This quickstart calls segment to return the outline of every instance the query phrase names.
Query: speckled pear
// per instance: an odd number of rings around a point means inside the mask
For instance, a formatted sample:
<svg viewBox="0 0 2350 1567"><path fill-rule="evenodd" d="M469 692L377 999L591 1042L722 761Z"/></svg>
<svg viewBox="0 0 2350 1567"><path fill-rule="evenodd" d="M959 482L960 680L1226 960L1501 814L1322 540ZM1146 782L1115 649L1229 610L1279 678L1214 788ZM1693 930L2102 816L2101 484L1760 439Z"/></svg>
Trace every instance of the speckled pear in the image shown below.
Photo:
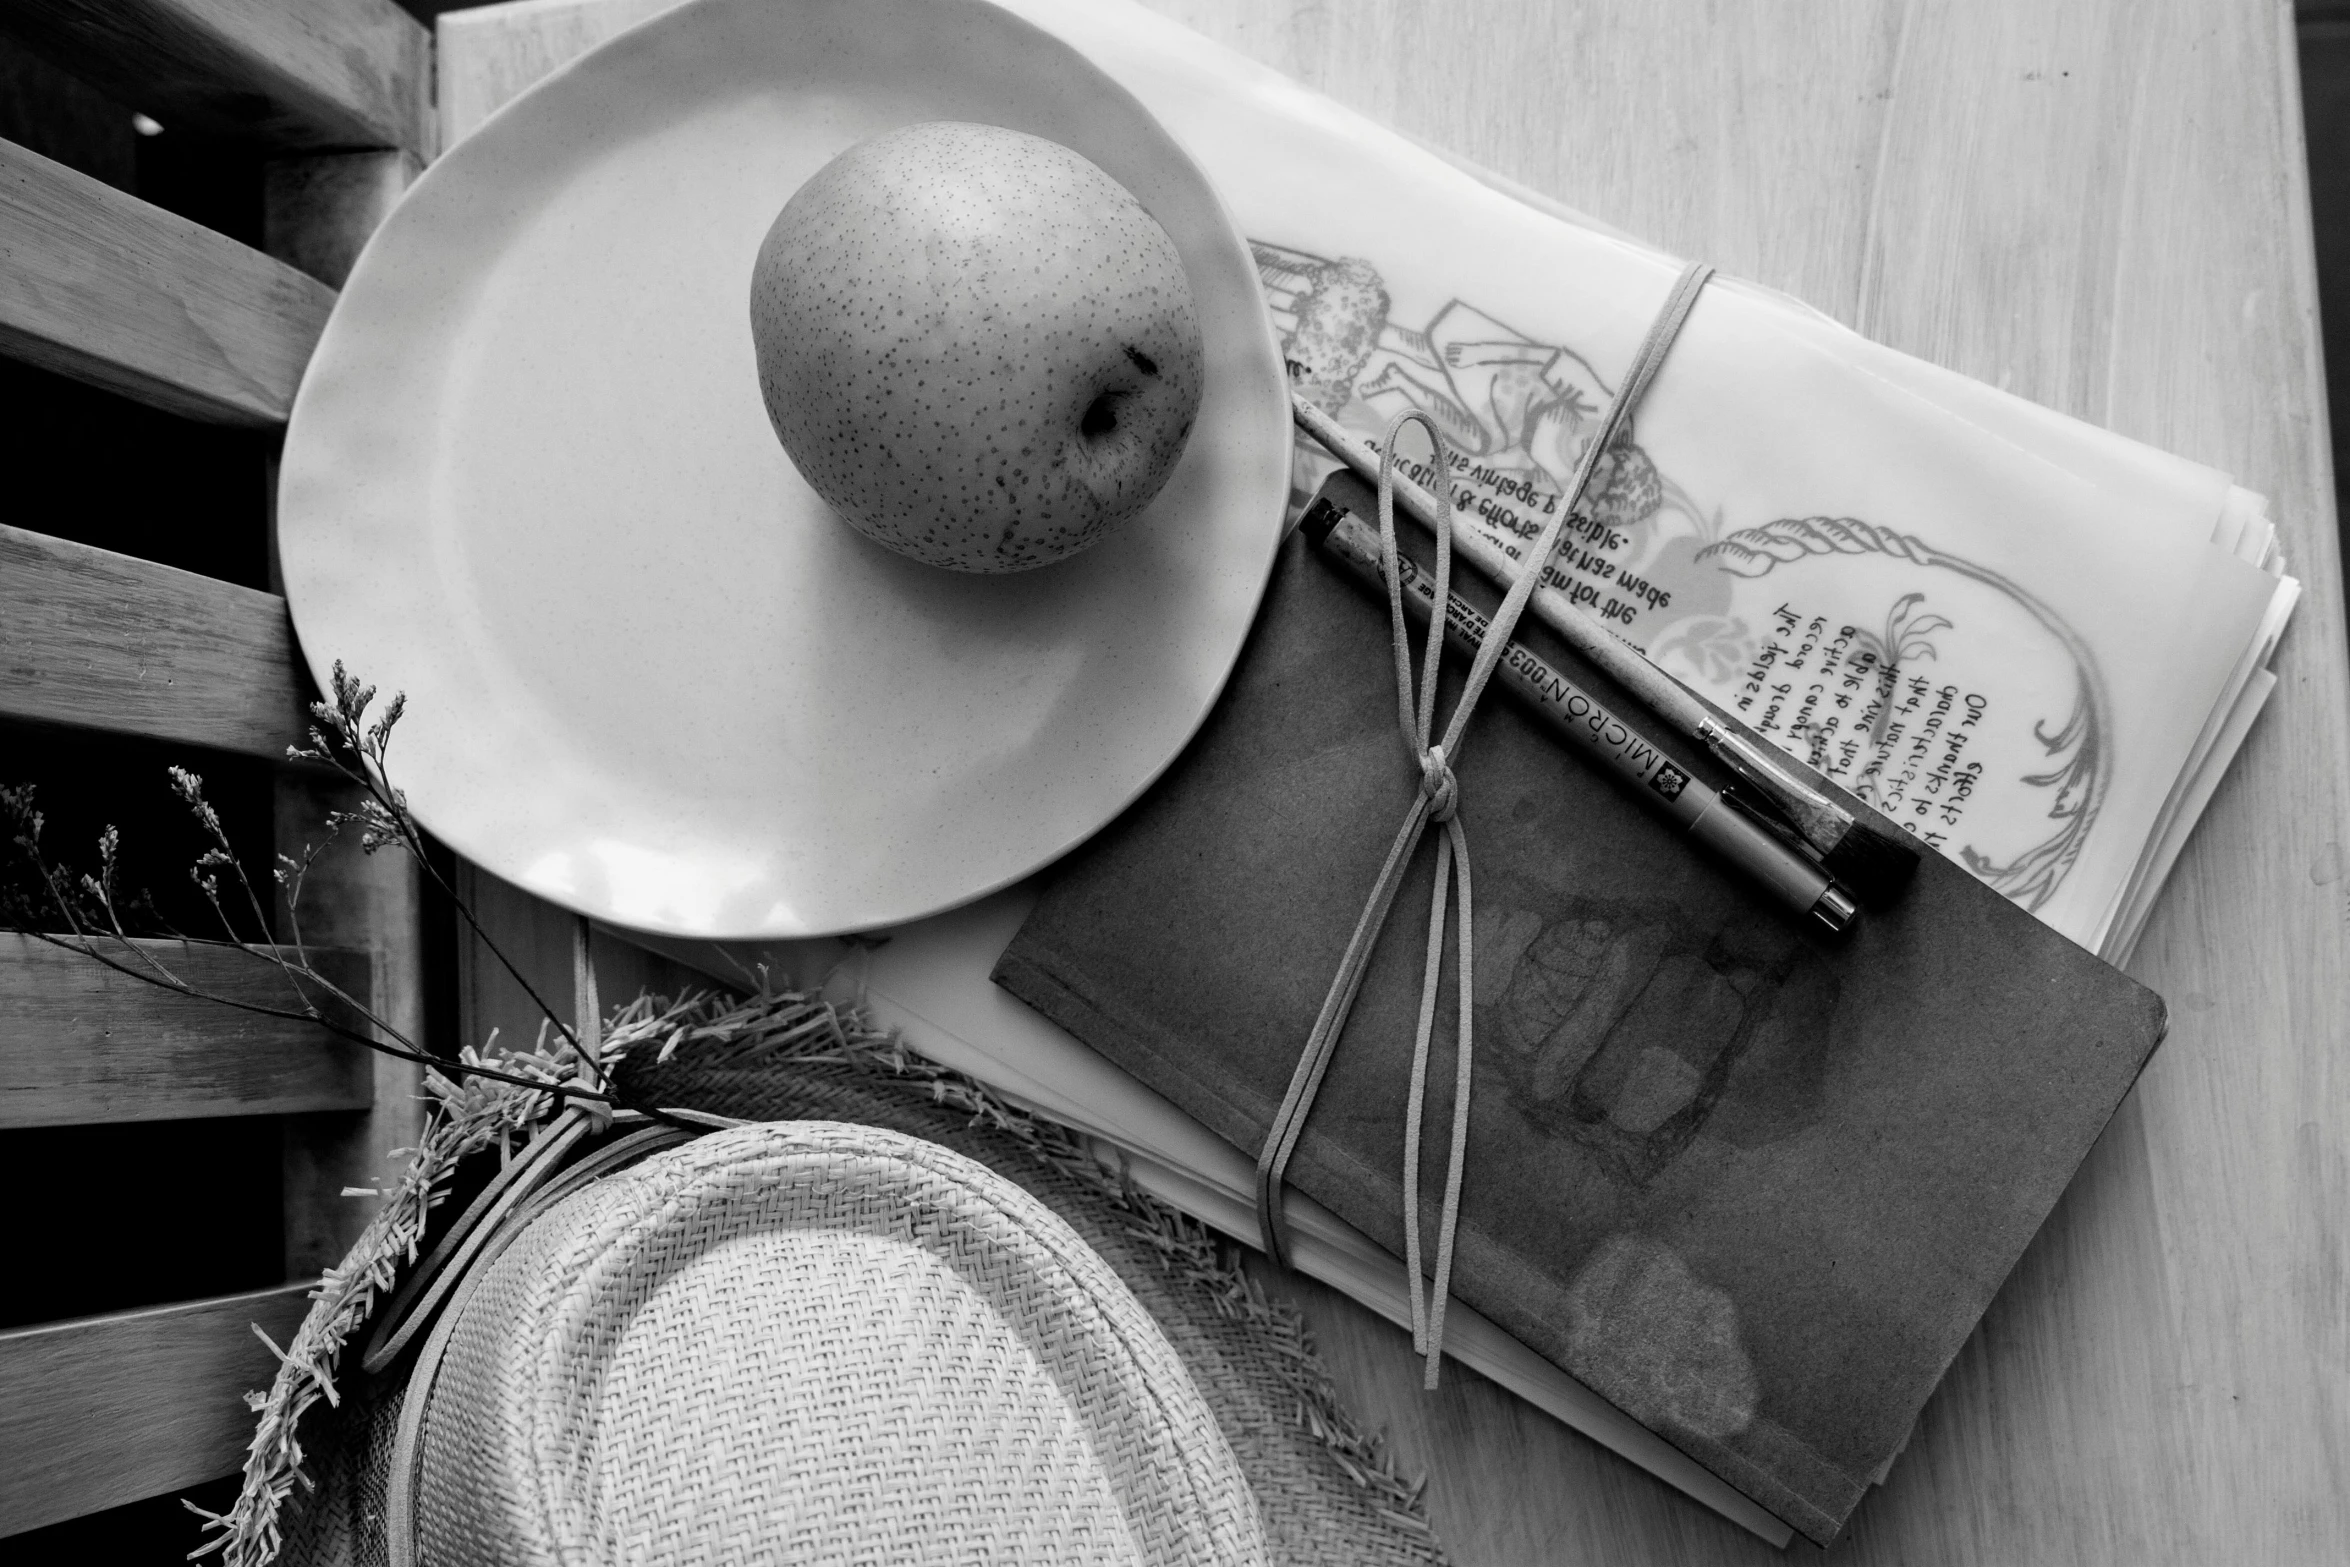
<svg viewBox="0 0 2350 1567"><path fill-rule="evenodd" d="M1051 141L994 126L931 121L876 136L843 152L792 195L767 234L754 266L749 312L769 420L802 477L849 523L884 546L943 568L996 574L1042 566L1084 549L1145 509L1177 465L1204 388L1202 337L1177 247L1128 190L1082 156Z"/></svg>

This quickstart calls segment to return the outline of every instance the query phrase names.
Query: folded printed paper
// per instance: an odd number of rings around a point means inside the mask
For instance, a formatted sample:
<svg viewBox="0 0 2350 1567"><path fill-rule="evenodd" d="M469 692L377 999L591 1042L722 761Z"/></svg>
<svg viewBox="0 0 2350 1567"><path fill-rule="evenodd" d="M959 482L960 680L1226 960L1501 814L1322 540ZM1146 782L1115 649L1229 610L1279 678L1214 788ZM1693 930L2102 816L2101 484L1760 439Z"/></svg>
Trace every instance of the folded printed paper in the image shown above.
<svg viewBox="0 0 2350 1567"><path fill-rule="evenodd" d="M2281 574L2261 502L2220 473L2130 442L1874 344L1778 294L1735 283L1710 288L1642 406L1632 447L1612 460L1552 566L1572 596L1697 689L2082 945L2124 955L2200 801L2268 684L2260 675L2298 588ZM1476 527L1518 549L1537 534L1680 264L1656 251L1529 206L1375 124L1132 4L1012 0L1012 8L1074 43L1142 99L1204 167L1252 242L1283 348L1306 394L1366 439L1407 406L1438 418L1455 450L1454 482ZM1310 494L1330 460L1301 445L1297 498Z"/></svg>

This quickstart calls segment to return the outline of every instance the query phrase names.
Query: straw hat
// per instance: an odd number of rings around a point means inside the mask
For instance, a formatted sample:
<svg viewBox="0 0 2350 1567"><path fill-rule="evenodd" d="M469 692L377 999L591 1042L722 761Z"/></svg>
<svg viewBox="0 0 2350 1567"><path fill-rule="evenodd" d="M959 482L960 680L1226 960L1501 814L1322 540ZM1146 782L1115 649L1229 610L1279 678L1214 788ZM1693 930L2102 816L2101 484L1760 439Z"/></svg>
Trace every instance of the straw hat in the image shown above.
<svg viewBox="0 0 2350 1567"><path fill-rule="evenodd" d="M446 1563L658 1559L1247 1563L1264 1559L1253 1499L1207 1408L1162 1333L1104 1263L1040 1202L966 1157L900 1133L827 1121L752 1124L690 1141L557 1201L475 1278L436 1331L437 1376L406 1395L414 1477L393 1473L392 1539L409 1519L419 1559Z"/></svg>
<svg viewBox="0 0 2350 1567"><path fill-rule="evenodd" d="M303 1426L316 1491L292 1495L281 1561L305 1564L816 1561L1429 1562L1441 1560L1416 1498L1337 1409L1295 1317L1272 1308L1203 1229L1124 1184L1065 1131L1020 1113L856 1025L800 998L764 998L733 1009L703 1002L704 1039L665 1062L622 1049L621 1077L632 1099L750 1122L696 1137L668 1127L596 1127L576 1110L538 1132L376 1315L379 1376L343 1380L341 1406ZM677 1039L680 1020L640 1004L614 1038Z"/></svg>

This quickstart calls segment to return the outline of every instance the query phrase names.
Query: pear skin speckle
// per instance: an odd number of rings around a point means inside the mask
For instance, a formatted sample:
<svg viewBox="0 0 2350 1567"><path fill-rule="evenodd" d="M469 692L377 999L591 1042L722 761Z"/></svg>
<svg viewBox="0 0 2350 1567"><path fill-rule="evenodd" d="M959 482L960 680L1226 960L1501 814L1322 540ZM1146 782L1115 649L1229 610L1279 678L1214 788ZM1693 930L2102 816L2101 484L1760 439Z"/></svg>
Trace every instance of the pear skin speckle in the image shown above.
<svg viewBox="0 0 2350 1567"><path fill-rule="evenodd" d="M936 121L888 132L846 150L792 195L767 234L754 268L749 308L763 398L776 433L804 479L847 521L880 544L934 565L972 572L1021 571L1075 554L1145 508L1178 462L1204 388L1202 339L1188 282L1173 240L1123 186L1076 152L1041 138L992 126Z"/></svg>

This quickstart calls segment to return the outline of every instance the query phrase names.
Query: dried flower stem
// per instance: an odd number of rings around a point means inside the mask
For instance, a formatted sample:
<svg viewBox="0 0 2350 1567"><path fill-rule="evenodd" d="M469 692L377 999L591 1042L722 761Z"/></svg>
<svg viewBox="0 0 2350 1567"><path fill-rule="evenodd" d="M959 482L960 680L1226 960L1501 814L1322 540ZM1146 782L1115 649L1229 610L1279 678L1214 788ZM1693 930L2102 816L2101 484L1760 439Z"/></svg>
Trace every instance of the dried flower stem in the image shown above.
<svg viewBox="0 0 2350 1567"><path fill-rule="evenodd" d="M332 669L332 699L313 704L307 744L288 748L289 761L328 767L358 790L359 808L329 815L325 840L279 856L271 874L283 898L287 943L249 940L239 934L228 904L237 901L261 933L271 926L265 903L236 857L221 817L205 796L202 778L182 767L167 768L170 786L203 834L204 846L188 874L221 929L219 937L201 938L170 930L178 941L235 950L272 966L287 984L284 1005L218 996L192 985L127 930L124 912L148 901L124 895L118 884L120 834L111 824L99 835L97 872L78 875L50 861L41 840L45 824L30 786L0 786L0 816L46 897L45 905L18 898L0 914L28 935L78 954L133 979L255 1015L313 1023L333 1036L407 1062L616 1108L601 1064L579 1048L579 1037L490 937L430 858L423 834L388 772L389 741L406 703L397 693L371 718L376 690L351 677L339 660ZM570 1078L554 1086L479 1060L437 1056L316 968L303 941L298 916L302 884L328 843L354 823L365 854L394 846L406 852L456 909L466 927L523 990L570 1052Z"/></svg>

